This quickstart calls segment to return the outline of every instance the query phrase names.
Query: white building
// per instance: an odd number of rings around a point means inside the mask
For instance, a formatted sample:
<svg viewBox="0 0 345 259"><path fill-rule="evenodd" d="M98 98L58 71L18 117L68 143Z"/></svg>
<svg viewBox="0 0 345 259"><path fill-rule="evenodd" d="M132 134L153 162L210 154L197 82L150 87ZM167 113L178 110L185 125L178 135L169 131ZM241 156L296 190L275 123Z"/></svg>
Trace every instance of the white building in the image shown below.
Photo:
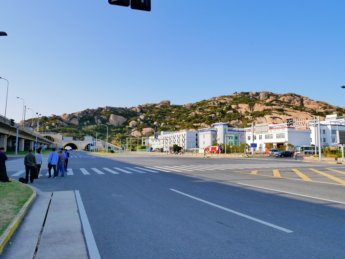
<svg viewBox="0 0 345 259"><path fill-rule="evenodd" d="M214 145L216 142L217 144L217 130L213 128L205 128L207 129L202 129L198 131L198 140L199 148L202 149L206 148L206 147Z"/></svg>
<svg viewBox="0 0 345 259"><path fill-rule="evenodd" d="M293 127L289 126L285 123L281 124L259 124L249 128L245 128L246 134L246 142L248 146L254 147L254 151L259 152L267 152L268 147L273 146L271 147L283 149L288 149L288 145L290 144L294 146L310 146L311 142L310 133L312 132L308 129L298 130Z"/></svg>
<svg viewBox="0 0 345 259"><path fill-rule="evenodd" d="M174 132L161 132L157 139L150 137L150 145L153 149L153 150L161 148L166 152L171 150L174 144L175 144L183 148L184 151L192 150L198 148L198 133L197 131L185 130L180 130L182 131Z"/></svg>
<svg viewBox="0 0 345 259"><path fill-rule="evenodd" d="M328 146L337 146L339 143L339 132L345 132L345 118L341 118L336 115L327 115L325 120L324 121L320 121L320 129L318 132L318 123L315 121L310 123L311 135L310 133L311 140L311 144L314 145L319 146L319 138L321 141L321 147Z"/></svg>
<svg viewBox="0 0 345 259"><path fill-rule="evenodd" d="M217 133L217 144L225 144L229 145L238 146L244 143L245 143L245 139L246 131L243 129L230 127L228 123L216 123L212 124L213 128L216 129Z"/></svg>

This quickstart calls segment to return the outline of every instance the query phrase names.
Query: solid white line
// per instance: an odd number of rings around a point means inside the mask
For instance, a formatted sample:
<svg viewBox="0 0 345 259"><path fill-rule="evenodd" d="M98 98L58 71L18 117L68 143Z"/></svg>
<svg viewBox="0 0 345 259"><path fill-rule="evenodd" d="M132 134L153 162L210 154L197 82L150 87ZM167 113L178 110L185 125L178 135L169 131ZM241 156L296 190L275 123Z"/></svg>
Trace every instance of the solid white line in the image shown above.
<svg viewBox="0 0 345 259"><path fill-rule="evenodd" d="M85 175L90 175L90 173L84 168L80 168L81 172Z"/></svg>
<svg viewBox="0 0 345 259"><path fill-rule="evenodd" d="M124 167L128 170L131 170L138 173L143 173L141 174L146 173L148 172L141 171L134 168L128 167Z"/></svg>
<svg viewBox="0 0 345 259"><path fill-rule="evenodd" d="M16 177L22 175L25 171L26 170L21 170L16 173L12 175L12 176Z"/></svg>
<svg viewBox="0 0 345 259"><path fill-rule="evenodd" d="M92 170L98 174L103 175L104 175L104 173L98 169L96 168L91 168Z"/></svg>
<svg viewBox="0 0 345 259"><path fill-rule="evenodd" d="M148 171L146 172L158 173L158 172L147 168L135 167L141 170Z"/></svg>
<svg viewBox="0 0 345 259"><path fill-rule="evenodd" d="M209 205L223 210L228 212L253 221L264 225L268 226L286 233L293 233L293 231L276 225L270 223L251 216L235 211L208 201L201 199L196 197L179 191L174 189L169 189L172 191L182 195L201 202Z"/></svg>
<svg viewBox="0 0 345 259"><path fill-rule="evenodd" d="M103 170L107 171L113 174L119 174L119 173L108 168L103 168Z"/></svg>
<svg viewBox="0 0 345 259"><path fill-rule="evenodd" d="M123 172L127 174L132 174L133 172L120 168L116 167L113 168L119 171Z"/></svg>
<svg viewBox="0 0 345 259"><path fill-rule="evenodd" d="M268 188L255 186L253 185L245 184L236 182L236 184L249 187L271 191L277 192L279 193L288 194L292 195L297 196L308 198L322 201L336 203L340 204L344 204L345 206L345 202L333 200L321 198L313 196L305 195L291 192L280 190ZM337 186L341 186L342 185L336 184ZM298 181L300 181L299 179ZM315 182L314 180L313 182Z"/></svg>
<svg viewBox="0 0 345 259"><path fill-rule="evenodd" d="M80 192L77 189L75 192L77 204L82 225L85 238L88 251L88 252L90 259L101 259L97 245L94 238L90 224L81 198Z"/></svg>
<svg viewBox="0 0 345 259"><path fill-rule="evenodd" d="M67 175L74 175L73 170L71 169L67 169Z"/></svg>

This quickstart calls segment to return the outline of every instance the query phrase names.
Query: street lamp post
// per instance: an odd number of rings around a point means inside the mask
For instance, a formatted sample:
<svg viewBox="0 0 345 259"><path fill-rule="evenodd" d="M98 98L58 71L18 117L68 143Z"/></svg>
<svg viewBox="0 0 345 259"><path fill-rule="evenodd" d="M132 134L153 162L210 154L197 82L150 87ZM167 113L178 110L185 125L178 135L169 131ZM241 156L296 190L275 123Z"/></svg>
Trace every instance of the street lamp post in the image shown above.
<svg viewBox="0 0 345 259"><path fill-rule="evenodd" d="M7 79L0 76L0 79L5 80L7 83L6 99L5 106L5 112L4 116L6 117L7 111L7 105L8 95L9 85L9 81Z"/></svg>
<svg viewBox="0 0 345 259"><path fill-rule="evenodd" d="M23 110L22 114L23 124L22 125L24 129L25 126L25 121L26 109L25 100L22 98L17 96L17 99L21 99L23 103Z"/></svg>

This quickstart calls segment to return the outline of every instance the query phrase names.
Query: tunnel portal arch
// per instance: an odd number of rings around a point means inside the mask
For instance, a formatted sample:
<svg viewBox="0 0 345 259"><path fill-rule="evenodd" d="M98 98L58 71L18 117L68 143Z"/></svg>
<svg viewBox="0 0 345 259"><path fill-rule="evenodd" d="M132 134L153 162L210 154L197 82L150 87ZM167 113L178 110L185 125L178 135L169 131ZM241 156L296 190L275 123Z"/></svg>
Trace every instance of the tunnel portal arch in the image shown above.
<svg viewBox="0 0 345 259"><path fill-rule="evenodd" d="M74 150L78 150L78 146L76 144L72 143L68 143L66 144L65 144L63 148L66 149L68 147L69 147Z"/></svg>

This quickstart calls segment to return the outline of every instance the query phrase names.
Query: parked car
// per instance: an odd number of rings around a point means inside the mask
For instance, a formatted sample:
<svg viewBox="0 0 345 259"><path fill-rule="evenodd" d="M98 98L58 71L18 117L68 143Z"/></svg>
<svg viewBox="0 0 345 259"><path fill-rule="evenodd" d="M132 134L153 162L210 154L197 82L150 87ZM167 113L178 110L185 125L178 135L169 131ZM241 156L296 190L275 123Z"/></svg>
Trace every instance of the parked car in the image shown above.
<svg viewBox="0 0 345 259"><path fill-rule="evenodd" d="M277 149L270 149L269 152L269 156L277 156L275 155L280 154L280 151Z"/></svg>
<svg viewBox="0 0 345 259"><path fill-rule="evenodd" d="M274 155L277 157L293 157L293 152L289 151L281 151L277 153Z"/></svg>

